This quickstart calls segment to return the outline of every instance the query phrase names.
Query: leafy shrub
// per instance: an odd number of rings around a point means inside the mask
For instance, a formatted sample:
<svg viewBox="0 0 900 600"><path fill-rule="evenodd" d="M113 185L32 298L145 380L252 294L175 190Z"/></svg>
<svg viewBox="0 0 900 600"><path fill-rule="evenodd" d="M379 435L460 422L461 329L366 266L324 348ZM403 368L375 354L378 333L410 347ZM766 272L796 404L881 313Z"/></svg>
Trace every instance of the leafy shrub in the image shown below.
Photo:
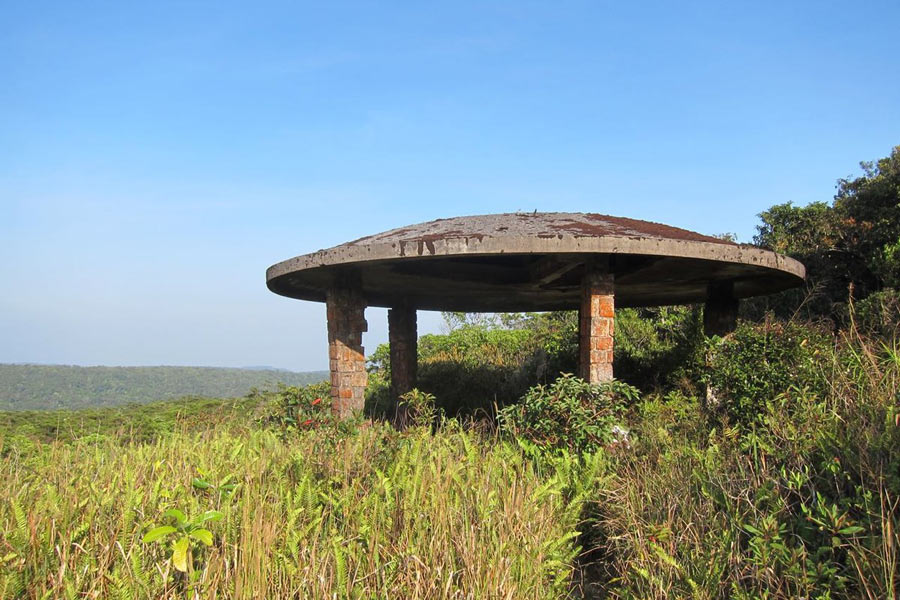
<svg viewBox="0 0 900 600"><path fill-rule="evenodd" d="M577 353L577 317L573 311L535 314L509 314L471 317L465 314L447 313L445 317L452 328L446 335L423 335L418 342L418 368L417 385L419 389L435 396L436 406L452 416L485 413L493 415L494 407L513 403L535 384L554 380L562 371L571 371L575 368ZM397 399L391 398L389 346L382 343L368 359L369 384L367 389L366 413L374 417L392 418Z"/></svg>
<svg viewBox="0 0 900 600"><path fill-rule="evenodd" d="M280 385L269 408L268 413L262 418L263 422L284 428L295 429L315 428L331 420L331 409L330 384L326 382L299 387Z"/></svg>
<svg viewBox="0 0 900 600"><path fill-rule="evenodd" d="M791 389L763 402L757 419L738 428L707 423L700 402L674 394L644 399L628 414L637 418L629 423L637 438L632 451L609 456L616 482L596 490L600 496L592 516L601 563L599 588L613 598L897 598L897 550L900 546L900 395L900 345L868 340L850 332L813 357L827 382L819 391ZM754 394L772 391L757 387ZM756 336L763 326L754 326Z"/></svg>
<svg viewBox="0 0 900 600"><path fill-rule="evenodd" d="M502 405L515 401L534 381L534 375L521 368L527 357L534 349L534 333L528 330L491 329L481 325L466 325L445 335L425 335L419 341L418 388L436 396L438 406L451 415L476 413L482 410L491 413L493 404Z"/></svg>
<svg viewBox="0 0 900 600"><path fill-rule="evenodd" d="M423 392L415 388L401 396L399 400L399 405L403 415L404 424L409 424L421 427L431 427L441 412L435 405L435 397L427 392Z"/></svg>
<svg viewBox="0 0 900 600"><path fill-rule="evenodd" d="M598 385L592 385L569 374L565 374L548 386L538 385L530 389L519 403L502 409L498 415L503 430L544 450L563 449L574 452L591 452L614 440L613 427L620 425L626 404L639 398L639 391L625 383L614 381Z"/></svg>
<svg viewBox="0 0 900 600"><path fill-rule="evenodd" d="M889 339L897 338L900 333L900 293L892 287L872 294L853 305L855 326L861 331L867 334Z"/></svg>
<svg viewBox="0 0 900 600"><path fill-rule="evenodd" d="M692 388L699 375L699 368L703 361L704 339L700 306L674 306L666 307L635 309L625 308L616 311L614 368L617 378L633 385L646 392L666 386ZM692 393L698 390L689 389Z"/></svg>
<svg viewBox="0 0 900 600"><path fill-rule="evenodd" d="M833 337L814 325L767 321L761 324L741 323L733 334L724 339L713 337L708 342L709 365L703 377L715 400L716 407L734 423L748 425L757 422L765 410L767 403L792 389L804 388L815 394L824 392L827 385L820 358L830 356L833 348Z"/></svg>
<svg viewBox="0 0 900 600"><path fill-rule="evenodd" d="M171 557L172 564L178 571L185 572L196 567L191 559L200 559L203 548L197 542L208 547L213 545L213 535L211 531L205 528L205 522L221 520L224 513L210 509L190 520L182 511L173 508L166 511L163 515L165 519L170 520L173 524L154 527L143 536L142 541L147 544L155 541L166 542L171 542Z"/></svg>

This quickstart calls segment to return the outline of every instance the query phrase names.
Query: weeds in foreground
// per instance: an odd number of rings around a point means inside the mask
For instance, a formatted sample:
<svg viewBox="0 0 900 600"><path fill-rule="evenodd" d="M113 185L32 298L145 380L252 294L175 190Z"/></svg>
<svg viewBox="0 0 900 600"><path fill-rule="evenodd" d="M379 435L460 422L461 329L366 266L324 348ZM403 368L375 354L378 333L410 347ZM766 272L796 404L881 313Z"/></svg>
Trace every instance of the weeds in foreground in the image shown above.
<svg viewBox="0 0 900 600"><path fill-rule="evenodd" d="M583 503L568 491L577 479L574 463L537 468L513 445L497 439L482 439L450 423L436 434L419 427L403 433L375 424L338 438L324 429L300 431L289 438L264 430L180 432L148 444L121 444L116 440L48 444L0 463L0 598L181 598L185 596L241 598L334 598L373 597L436 598L549 598L565 596L578 552L578 525ZM192 484L198 470L217 483L231 473L239 485L233 494L218 494ZM143 542L169 537L174 547ZM210 514L223 517L207 530ZM162 513L173 523L159 526ZM186 580L180 569L193 571Z"/></svg>
<svg viewBox="0 0 900 600"><path fill-rule="evenodd" d="M637 442L633 452L615 455L611 468L616 474L597 494L595 539L598 588L615 598L897 598L900 511L900 423L898 417L900 362L893 346L867 341L852 332L840 340L835 350L821 357L819 368L823 393L795 387L769 398L756 397L762 408L742 424L705 414L697 400L676 395L643 401L632 421Z"/></svg>
<svg viewBox="0 0 900 600"><path fill-rule="evenodd" d="M531 391L502 436L478 434L433 413L434 398L421 391L410 397L411 427L401 433L380 423L332 422L315 390L286 390L261 420L247 414L243 425L193 417L189 429L165 423L149 438L131 430L113 434L89 431L73 441L0 434L0 597L23 598L260 598L495 598L563 598L579 595L619 598L897 598L900 563L900 345L863 339L853 330L823 349L794 327L785 341L780 330L761 327L764 352L722 352L731 380L720 391L735 394L715 408L680 392L637 398L629 388L608 388L623 397L595 397L596 391L571 378ZM224 516L197 540L196 551L173 558L174 547L141 540L171 508L192 516L214 509ZM802 378L776 358L786 343L804 349ZM630 430L627 444L609 443L620 422ZM576 440L590 442L598 451L579 455ZM169 512L173 519L170 543L179 543L177 514ZM766 376L767 369L779 369L777 379Z"/></svg>

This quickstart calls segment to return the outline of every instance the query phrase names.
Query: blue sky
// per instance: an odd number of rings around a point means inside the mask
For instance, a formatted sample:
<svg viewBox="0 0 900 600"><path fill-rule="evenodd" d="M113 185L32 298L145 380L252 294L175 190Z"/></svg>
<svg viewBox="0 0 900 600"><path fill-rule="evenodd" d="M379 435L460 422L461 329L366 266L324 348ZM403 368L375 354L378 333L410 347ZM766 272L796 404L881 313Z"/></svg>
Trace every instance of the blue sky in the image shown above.
<svg viewBox="0 0 900 600"><path fill-rule="evenodd" d="M836 178L858 173L857 162L886 156L900 141L900 3L892 2L603 2L139 3L5 2L0 36L0 362L130 365L161 364L236 366L265 364L298 370L326 368L324 306L276 297L264 285L265 268L276 261L389 228L446 216L522 210L591 211L659 221L706 233L732 232L749 242L761 211L778 202L830 201ZM368 351L387 338L385 311L369 309ZM420 313L420 333L440 329L440 315Z"/></svg>

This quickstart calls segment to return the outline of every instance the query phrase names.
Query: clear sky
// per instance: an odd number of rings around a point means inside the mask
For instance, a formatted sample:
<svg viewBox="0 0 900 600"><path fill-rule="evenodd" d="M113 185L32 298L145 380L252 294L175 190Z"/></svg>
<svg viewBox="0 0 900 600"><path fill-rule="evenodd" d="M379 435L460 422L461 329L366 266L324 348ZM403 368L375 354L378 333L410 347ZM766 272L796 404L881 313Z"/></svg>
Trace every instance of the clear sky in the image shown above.
<svg viewBox="0 0 900 600"><path fill-rule="evenodd" d="M900 140L900 2L513 2L318 2L314 3L4 2L0 24L0 362L130 365L269 365L299 370L326 368L325 307L275 296L264 287L265 268L274 262L396 226L455 215L522 210L598 212L663 222L709 234L731 232L750 242L759 212L778 202L830 201L836 178L858 173L857 162L886 156ZM387 338L385 311L369 309L368 351ZM420 333L440 329L440 315L420 313Z"/></svg>

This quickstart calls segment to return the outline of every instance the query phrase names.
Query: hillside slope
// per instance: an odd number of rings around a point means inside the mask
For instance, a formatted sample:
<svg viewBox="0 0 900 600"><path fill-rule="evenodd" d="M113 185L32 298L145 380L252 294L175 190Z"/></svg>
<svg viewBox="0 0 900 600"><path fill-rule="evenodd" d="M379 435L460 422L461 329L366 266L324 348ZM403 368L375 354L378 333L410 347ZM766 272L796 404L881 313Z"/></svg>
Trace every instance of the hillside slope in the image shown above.
<svg viewBox="0 0 900 600"><path fill-rule="evenodd" d="M90 367L43 365L0 364L0 410L37 410L67 408L105 407L170 399L186 396L227 397L243 396L253 388L274 388L279 383L290 385L303 385L327 379L327 373L323 371L304 372L202 367Z"/></svg>

